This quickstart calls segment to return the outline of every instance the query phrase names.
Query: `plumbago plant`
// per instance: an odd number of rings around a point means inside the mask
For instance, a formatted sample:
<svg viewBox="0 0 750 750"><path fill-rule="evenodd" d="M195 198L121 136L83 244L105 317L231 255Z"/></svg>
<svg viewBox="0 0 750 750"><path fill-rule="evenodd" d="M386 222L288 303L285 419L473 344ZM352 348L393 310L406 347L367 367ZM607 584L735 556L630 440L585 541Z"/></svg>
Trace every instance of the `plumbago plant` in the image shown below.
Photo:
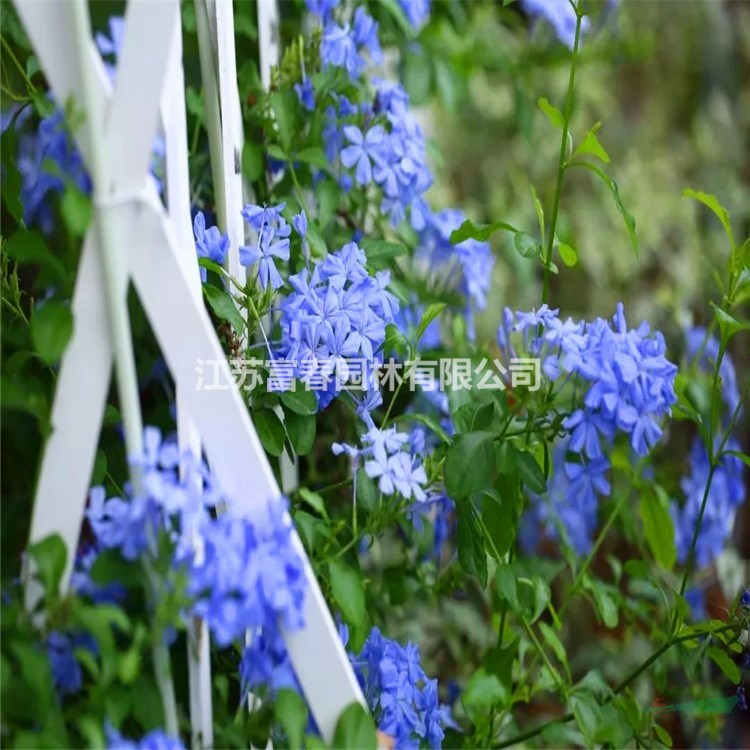
<svg viewBox="0 0 750 750"><path fill-rule="evenodd" d="M69 134L79 120L71 103L52 102L15 16L3 5L3 390L5 491L15 500L3 523L2 732L6 746L180 747L189 734L185 639L194 618L205 620L211 635L216 747L323 745L310 718L278 629L303 627L303 565L289 542L288 508L327 597L372 713L349 710L340 719L334 746L375 747L375 727L397 747L505 747L517 744L670 747L671 735L649 703L672 682L689 686L674 699L704 700L701 733L717 733L720 714L743 705L750 589L739 590L720 620L705 617L695 583L724 548L745 495L743 467L750 460L734 437L744 402L729 350L749 329L750 241L736 242L728 214L715 197L691 189L684 192L713 211L727 233L726 269L717 272L712 322L671 345L645 322L634 325L619 302L603 318L576 320L553 305L550 277L592 251L557 237L561 203L570 170L587 170L608 189L636 254L635 221L622 204L597 124L581 135L570 129L582 42L590 27L585 3L521 1L523 12L550 22L569 56L569 83L564 102L538 101L560 145L554 192L547 205L531 187L539 228L516 228L501 220L477 225L460 210L432 205L429 149L407 93L393 73L400 55L445 23L461 23L427 0L338 4L336 0L310 0L285 17L283 57L266 92L251 61L240 70L246 139L241 168L254 200L243 208L248 244L235 249L215 221L201 97L188 78L195 243L205 298L264 448L279 472L295 471L299 482L258 517L243 516L201 457L181 454L173 437L173 388L141 310L131 305L147 428L144 454L123 459L116 400L108 407L79 549L67 551L56 536L24 550L39 443L46 433L57 364L73 327L69 304L80 242L89 221L90 183ZM506 233L519 256L538 268L541 295L535 310L505 310L490 289L494 233ZM22 556L34 561L44 596L35 613L25 611L16 577ZM113 17L96 41L113 78L124 25ZM496 341L478 337L475 315L486 307L499 311ZM257 34L245 3L237 5L237 32L252 49ZM68 554L76 559L71 591L57 590ZM237 252L248 277L235 279L225 267L228 252ZM197 24L191 4L182 14L188 52ZM218 387L206 362L199 365L198 388ZM161 190L158 142L152 171ZM579 640L594 627L594 644Z"/></svg>

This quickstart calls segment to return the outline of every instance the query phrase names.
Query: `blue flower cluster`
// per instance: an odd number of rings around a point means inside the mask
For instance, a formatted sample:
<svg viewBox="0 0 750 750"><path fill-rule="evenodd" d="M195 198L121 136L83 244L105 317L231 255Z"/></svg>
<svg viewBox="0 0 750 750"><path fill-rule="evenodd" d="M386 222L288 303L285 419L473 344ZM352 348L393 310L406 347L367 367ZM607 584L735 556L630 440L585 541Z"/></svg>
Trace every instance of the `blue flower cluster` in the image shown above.
<svg viewBox="0 0 750 750"><path fill-rule="evenodd" d="M426 474L420 460L411 452L409 444L410 436L406 433L399 433L395 427L382 430L374 426L362 436L362 448L357 448L347 444L333 443L332 450L336 456L345 453L355 459L363 458L365 471L370 478L377 479L380 491L386 495L400 494L406 499L414 498L415 502L423 502L427 499L423 488L427 481Z"/></svg>
<svg viewBox="0 0 750 750"><path fill-rule="evenodd" d="M52 673L54 684L59 695L75 694L81 688L83 676L81 666L75 656L73 649L77 645L71 636L53 629L48 635L46 641L46 650Z"/></svg>
<svg viewBox="0 0 750 750"><path fill-rule="evenodd" d="M325 408L340 391L340 385L347 382L350 376L363 376L363 386L374 395L369 401L370 409L382 402L371 371L375 364L383 361L379 350L385 341L386 324L392 322L398 309L398 300L386 289L391 279L388 271L380 271L373 277L367 273L365 252L352 242L315 263L311 271L306 268L288 279L293 290L281 304L281 343L278 355L286 361L294 361L296 369L295 375L313 387L313 377L322 370L328 381L326 387L315 387L320 409ZM366 360L370 373L349 373L348 359ZM336 370L338 377L330 377Z"/></svg>
<svg viewBox="0 0 750 750"><path fill-rule="evenodd" d="M534 355L542 358L544 374L551 380L556 380L565 372L569 378L578 378L586 388L582 408L577 409L564 424L571 432L570 450L587 458L592 471L600 475L608 466L601 442L610 442L617 432L629 434L631 449L639 456L645 456L662 435L660 421L671 412L671 407L676 401L674 386L677 367L665 357L666 346L661 332L650 333L650 326L645 321L636 329L628 329L622 303L618 303L612 322L599 318L590 323L559 320L558 310L551 310L544 304L538 311L514 314L507 308L497 337L501 350L516 357L510 339L511 331L523 332L525 348Z"/></svg>
<svg viewBox="0 0 750 750"><path fill-rule="evenodd" d="M207 228L205 215L198 210L194 218L193 227L195 239L197 256L200 258L206 258L219 264L223 263L230 246L229 238L227 234L222 235L217 226L211 226ZM206 270L201 267L201 277L204 282L206 281Z"/></svg>
<svg viewBox="0 0 750 750"><path fill-rule="evenodd" d="M378 628L373 628L358 656L350 655L350 659L364 691L369 705L376 717L379 729L394 738L398 749L419 748L423 739L433 748L441 748L445 727L455 726L448 707L439 703L436 679L429 679L422 668L418 646L410 642L404 647L397 642L384 637ZM348 635L344 627L341 639L346 643Z"/></svg>
<svg viewBox="0 0 750 750"><path fill-rule="evenodd" d="M124 737L107 721L105 724L105 735L107 746L107 750L185 750L185 747L180 738L175 738L168 735L162 730L154 730L143 737L140 741L130 740Z"/></svg>
<svg viewBox="0 0 750 750"><path fill-rule="evenodd" d="M243 634L246 629L275 629L280 620L289 629L302 627L305 586L303 562L291 540L292 527L285 499L272 500L248 518L217 488L206 466L179 451L174 440L162 441L158 429L147 428L145 434L145 454L138 461L144 477L144 492L138 496L126 485L126 498L105 499L103 488L93 488L87 515L100 549L116 549L130 561L154 548L159 532L168 533L174 545L174 564L186 568L189 577L188 590L195 600L190 613L205 619L217 644L226 645ZM217 516L212 512L220 501L227 505L227 512Z"/></svg>

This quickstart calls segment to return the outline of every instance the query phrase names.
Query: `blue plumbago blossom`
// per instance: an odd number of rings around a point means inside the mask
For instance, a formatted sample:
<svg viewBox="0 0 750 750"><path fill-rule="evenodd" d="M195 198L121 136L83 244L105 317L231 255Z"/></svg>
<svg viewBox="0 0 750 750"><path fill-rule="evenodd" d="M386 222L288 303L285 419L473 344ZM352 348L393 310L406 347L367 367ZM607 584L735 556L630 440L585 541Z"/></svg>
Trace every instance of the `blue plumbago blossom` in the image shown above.
<svg viewBox="0 0 750 750"><path fill-rule="evenodd" d="M378 33L379 24L373 20L364 7L360 6L355 11L353 22L353 34L354 40L358 48L367 50L371 60L375 65L380 65L382 61L382 50L379 42Z"/></svg>
<svg viewBox="0 0 750 750"><path fill-rule="evenodd" d="M294 85L295 92L296 92L300 102L307 111L311 112L315 110L315 97L314 88L311 80L309 77L305 77L303 81Z"/></svg>
<svg viewBox="0 0 750 750"><path fill-rule="evenodd" d="M37 224L46 235L54 229L54 214L49 199L50 194L62 193L68 180L84 193L90 193L91 184L80 154L74 146L66 128L62 111L58 110L40 120L36 133L24 133L19 140L19 151L17 163L21 178L20 200L24 208L24 222L29 226ZM27 118L22 115L16 119L16 126L21 127Z"/></svg>
<svg viewBox="0 0 750 750"><path fill-rule="evenodd" d="M335 23L330 23L325 26L321 47L321 60L324 66L343 67L351 78L357 78L364 66L364 60L358 53L356 43L349 24L339 25Z"/></svg>
<svg viewBox="0 0 750 750"><path fill-rule="evenodd" d="M559 40L572 50L574 46L576 22L576 13L569 0L521 0L521 6L525 12L544 19L551 24ZM589 24L588 18L584 17L581 24L581 31L582 35L588 28Z"/></svg>
<svg viewBox="0 0 750 750"><path fill-rule="evenodd" d="M125 738L107 721L105 724L105 734L107 750L185 750L185 747L180 738L175 738L168 735L162 730L153 730L138 741Z"/></svg>
<svg viewBox="0 0 750 750"><path fill-rule="evenodd" d="M198 211L195 216L193 226L196 245L196 252L199 258L207 258L219 264L223 263L230 246L230 242L227 234L222 235L217 226L206 227L206 221L203 212ZM207 277L206 269L201 268L201 278L205 282Z"/></svg>
<svg viewBox="0 0 750 750"><path fill-rule="evenodd" d="M431 0L398 0L400 6L407 18L410 24L417 30L421 29L427 21L429 17Z"/></svg>
<svg viewBox="0 0 750 750"><path fill-rule="evenodd" d="M80 690L83 676L81 667L73 651L76 644L71 636L54 630L48 634L46 641L46 649L56 690L61 695L73 694Z"/></svg>
<svg viewBox="0 0 750 750"><path fill-rule="evenodd" d="M528 313L506 311L498 333L498 342L505 355L515 356L516 349L511 340L513 333L522 333L521 349L542 359L542 368L546 377L554 381L565 373L568 378L577 378L585 387L583 406L572 414L563 425L572 433L571 449L590 459L588 466L595 467L602 457L602 441L609 443L618 432L629 435L631 448L639 456L646 456L662 434L660 423L676 400L674 385L677 367L665 357L666 347L663 336L658 332L651 334L648 324L644 322L636 329L628 329L622 304L618 303L612 322L599 318L590 323L559 320L558 310L551 310L544 304L539 310Z"/></svg>
<svg viewBox="0 0 750 750"><path fill-rule="evenodd" d="M742 592L740 598L740 606L750 609L750 588L745 588Z"/></svg>
<svg viewBox="0 0 750 750"><path fill-rule="evenodd" d="M345 167L350 168L356 166L355 176L359 185L368 185L372 180L373 175L372 166L372 161L379 161L386 133L382 125L376 125L369 129L365 136L360 129L353 125L346 125L343 129L344 134L350 145L341 151L341 160Z"/></svg>
<svg viewBox="0 0 750 750"><path fill-rule="evenodd" d="M387 495L400 494L406 499L414 498L418 503L426 500L424 486L427 482L426 474L419 458L409 448L409 434L400 432L394 427L382 430L374 426L362 436L362 447L358 448L347 444L333 443L332 450L335 455L347 454L352 457L363 457L366 474L371 478L377 479L380 491Z"/></svg>
<svg viewBox="0 0 750 750"><path fill-rule="evenodd" d="M566 460L568 452L572 451L570 438L558 441L552 451L552 470L547 485L547 492L542 496L529 492L530 508L522 517L519 538L522 547L529 555L536 549L538 541L538 528L540 524L549 538L559 539L561 531L572 548L580 556L589 553L598 521L598 506L597 495L608 496L610 489L606 476L610 464L604 456L576 463Z"/></svg>
<svg viewBox="0 0 750 750"><path fill-rule="evenodd" d="M250 634L250 640L243 650L240 665L240 676L242 701L246 700L248 693L262 686L266 686L273 692L283 689L291 689L301 692L283 637L275 624L269 622L266 627L256 630Z"/></svg>
<svg viewBox="0 0 750 750"><path fill-rule="evenodd" d="M419 748L423 739L433 748L442 748L445 727L455 727L448 705L440 704L437 689L437 680L428 678L421 666L419 647L410 641L404 646L383 636L378 628L373 628L359 655L350 655L350 659L380 730L394 738L397 748ZM344 644L348 639L347 628L340 628Z"/></svg>
<svg viewBox="0 0 750 750"><path fill-rule="evenodd" d="M281 304L281 343L278 354L282 361L294 363L294 374L315 390L320 408L325 408L351 378L363 375L363 386L368 392L377 388L375 379L369 376L383 359L379 350L385 341L386 325L392 322L399 303L387 289L390 279L388 272L378 272L373 278L367 271L365 253L352 241L338 251L315 263L311 271L306 268L288 279L293 291ZM363 360L364 373L354 372L347 360Z"/></svg>
<svg viewBox="0 0 750 750"><path fill-rule="evenodd" d="M735 456L723 456L714 473L695 550L695 563L698 568L707 566L721 553L732 531L737 510L745 502L745 487L743 479L743 462ZM675 541L680 562L686 562L698 519L710 468L705 446L700 438L695 438L689 458L690 473L681 480L681 486L685 499L684 504L672 503L671 512L675 527ZM725 446L726 450L739 450L739 445L731 438Z"/></svg>
<svg viewBox="0 0 750 750"><path fill-rule="evenodd" d="M242 212L244 218L256 231L258 236L256 244L241 247L239 251L240 263L245 266L258 265L258 278L261 286L264 290L270 285L274 291L282 286L284 282L276 267L274 258L284 261L289 261L289 237L291 233L291 228L280 214L287 204L283 203L275 207L262 207L255 205L246 205Z"/></svg>
<svg viewBox="0 0 750 750"><path fill-rule="evenodd" d="M305 0L309 12L321 18L324 22L328 20L332 11L338 4L340 0Z"/></svg>
<svg viewBox="0 0 750 750"><path fill-rule="evenodd" d="M125 35L125 19L122 17L114 16L109 18L108 24L109 28L109 36L100 32L95 35L95 41L99 52L104 59L104 63L106 71L111 81L114 81L116 72L116 62L121 51Z"/></svg>
<svg viewBox="0 0 750 750"><path fill-rule="evenodd" d="M446 543L453 537L455 530L455 502L443 491L429 493L425 500L413 503L411 516L415 529L420 532L425 522L433 528L432 559L439 561Z"/></svg>

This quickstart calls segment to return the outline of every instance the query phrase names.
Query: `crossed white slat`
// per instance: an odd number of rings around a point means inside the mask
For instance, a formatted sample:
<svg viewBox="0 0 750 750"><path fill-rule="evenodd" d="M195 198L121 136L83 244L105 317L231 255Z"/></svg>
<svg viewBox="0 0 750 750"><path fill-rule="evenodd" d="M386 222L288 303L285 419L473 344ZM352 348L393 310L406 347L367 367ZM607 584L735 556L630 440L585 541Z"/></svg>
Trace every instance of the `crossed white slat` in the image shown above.
<svg viewBox="0 0 750 750"><path fill-rule="evenodd" d="M173 375L184 407L199 431L211 466L228 494L251 514L280 492L241 397L234 389L199 391L189 387L194 381L194 368L199 359L219 361L222 381L232 383L229 367L205 309L195 296L194 268L190 273L181 259L181 233L168 218L146 175L170 45L179 17L179 4L173 0L154 3L129 2L125 39L118 69L117 91L113 96L92 39L88 55L97 77L91 106L100 114L91 121L104 123L102 136L106 144L107 204L96 208L94 222L101 211L109 211L121 255ZM76 548L111 371L112 351L107 325L107 308L95 235L90 231L84 244L73 302L74 333L62 361L52 415L53 433L45 447L32 521L31 542L59 532L70 551ZM330 740L338 715L351 701L365 702L300 541L295 531L291 540L304 561L308 587L305 603L305 628L284 635L293 666L322 735ZM17 1L18 10L58 101L81 97L82 74L68 54L77 42L65 3ZM87 164L91 157L89 141L78 133L78 145ZM128 273L121 273L117 293L127 294ZM70 561L62 585L69 581Z"/></svg>

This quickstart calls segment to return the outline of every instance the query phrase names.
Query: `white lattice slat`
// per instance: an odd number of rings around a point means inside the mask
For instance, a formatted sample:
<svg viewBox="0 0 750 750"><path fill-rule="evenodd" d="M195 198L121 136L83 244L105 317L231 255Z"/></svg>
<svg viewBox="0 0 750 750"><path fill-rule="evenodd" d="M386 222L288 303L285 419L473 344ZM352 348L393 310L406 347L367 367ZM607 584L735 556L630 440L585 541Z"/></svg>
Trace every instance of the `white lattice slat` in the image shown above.
<svg viewBox="0 0 750 750"><path fill-rule="evenodd" d="M195 389L195 365L200 359L218 361L221 381L232 383L229 367L203 304L195 295L195 268L188 270L182 258L180 231L169 219L146 172L167 65L167 52L157 52L171 36L179 9L178 2L136 3L130 1L124 53L118 68L118 88L113 97L93 41L85 55L93 77L88 81L89 114L95 110L108 154L116 143L123 153L108 157L103 170L108 204L95 206L95 222L105 210L124 273L117 280L113 294L125 296L129 273L177 385L182 405L200 433L209 461L226 491L249 513L257 512L279 489L240 395L233 389L200 392ZM54 532L61 533L69 549L76 548L111 369L112 349L106 324L107 306L95 232L89 232L84 245L73 306L75 324L73 337L62 363L53 412L54 432L45 449L32 522L31 542ZM296 531L292 542L304 560L307 589L304 629L284 635L292 662L321 733L330 740L339 713L352 701L365 702ZM20 15L58 100L82 99L82 72L68 53L76 44L76 34L63 4L28 2L17 2ZM136 97L128 64L151 81ZM124 169L123 178L111 170L114 164L137 164L144 165L139 184L132 169ZM91 145L78 133L78 145L90 166Z"/></svg>

